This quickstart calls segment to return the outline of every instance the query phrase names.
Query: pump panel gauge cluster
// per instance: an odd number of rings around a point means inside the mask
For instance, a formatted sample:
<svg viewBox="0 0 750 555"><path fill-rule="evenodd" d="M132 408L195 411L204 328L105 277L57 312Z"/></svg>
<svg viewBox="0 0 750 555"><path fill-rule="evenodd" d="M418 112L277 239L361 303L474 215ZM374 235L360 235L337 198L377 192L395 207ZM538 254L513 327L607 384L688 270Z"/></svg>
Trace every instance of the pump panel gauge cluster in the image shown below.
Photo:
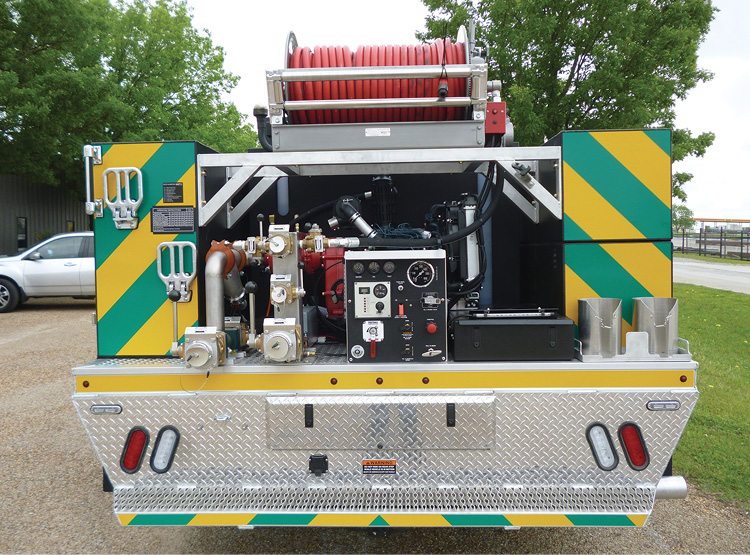
<svg viewBox="0 0 750 555"><path fill-rule="evenodd" d="M428 250L350 251L345 253L345 278L347 305L347 349L349 363L400 362L423 362L432 363L445 362L447 357L446 255L444 249Z"/></svg>

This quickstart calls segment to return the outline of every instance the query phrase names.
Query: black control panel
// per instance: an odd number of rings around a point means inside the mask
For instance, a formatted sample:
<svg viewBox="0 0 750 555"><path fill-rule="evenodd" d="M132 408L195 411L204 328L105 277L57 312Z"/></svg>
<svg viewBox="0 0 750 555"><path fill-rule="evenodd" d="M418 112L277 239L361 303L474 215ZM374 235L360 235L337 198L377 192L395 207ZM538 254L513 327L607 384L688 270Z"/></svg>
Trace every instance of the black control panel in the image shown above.
<svg viewBox="0 0 750 555"><path fill-rule="evenodd" d="M445 362L447 357L446 257L444 249L424 250L354 251L345 253L346 316L348 360L352 363L406 362Z"/></svg>

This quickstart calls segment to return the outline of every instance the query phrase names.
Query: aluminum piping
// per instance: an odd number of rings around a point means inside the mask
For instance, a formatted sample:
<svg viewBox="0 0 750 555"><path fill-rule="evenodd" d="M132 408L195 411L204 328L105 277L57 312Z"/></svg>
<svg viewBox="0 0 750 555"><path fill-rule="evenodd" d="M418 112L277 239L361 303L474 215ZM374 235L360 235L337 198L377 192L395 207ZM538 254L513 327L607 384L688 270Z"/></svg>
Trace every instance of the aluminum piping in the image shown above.
<svg viewBox="0 0 750 555"><path fill-rule="evenodd" d="M209 257L206 263L205 272L206 308L206 325L216 327L217 331L224 331L224 270L227 263L227 257L225 253L220 251L215 251Z"/></svg>

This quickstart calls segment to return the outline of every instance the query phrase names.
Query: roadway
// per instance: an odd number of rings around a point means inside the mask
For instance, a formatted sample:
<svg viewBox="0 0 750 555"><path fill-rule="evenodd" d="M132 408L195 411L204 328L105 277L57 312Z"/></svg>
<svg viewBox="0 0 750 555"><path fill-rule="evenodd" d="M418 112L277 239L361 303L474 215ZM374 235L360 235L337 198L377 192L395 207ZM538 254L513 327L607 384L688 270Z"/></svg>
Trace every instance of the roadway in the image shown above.
<svg viewBox="0 0 750 555"><path fill-rule="evenodd" d="M712 262L707 262L684 258L674 257L673 262L674 282L704 286L712 288L750 294L750 264L736 264Z"/></svg>

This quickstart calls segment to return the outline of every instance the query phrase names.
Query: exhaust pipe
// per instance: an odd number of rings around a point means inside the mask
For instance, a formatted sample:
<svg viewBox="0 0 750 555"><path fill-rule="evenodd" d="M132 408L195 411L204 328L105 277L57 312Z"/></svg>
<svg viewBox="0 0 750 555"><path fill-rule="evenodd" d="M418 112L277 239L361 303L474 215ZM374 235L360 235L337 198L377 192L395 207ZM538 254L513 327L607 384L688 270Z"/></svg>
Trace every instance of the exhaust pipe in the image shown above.
<svg viewBox="0 0 750 555"><path fill-rule="evenodd" d="M657 484L655 499L685 499L687 496L687 485L685 479L681 476L666 476L661 478Z"/></svg>

